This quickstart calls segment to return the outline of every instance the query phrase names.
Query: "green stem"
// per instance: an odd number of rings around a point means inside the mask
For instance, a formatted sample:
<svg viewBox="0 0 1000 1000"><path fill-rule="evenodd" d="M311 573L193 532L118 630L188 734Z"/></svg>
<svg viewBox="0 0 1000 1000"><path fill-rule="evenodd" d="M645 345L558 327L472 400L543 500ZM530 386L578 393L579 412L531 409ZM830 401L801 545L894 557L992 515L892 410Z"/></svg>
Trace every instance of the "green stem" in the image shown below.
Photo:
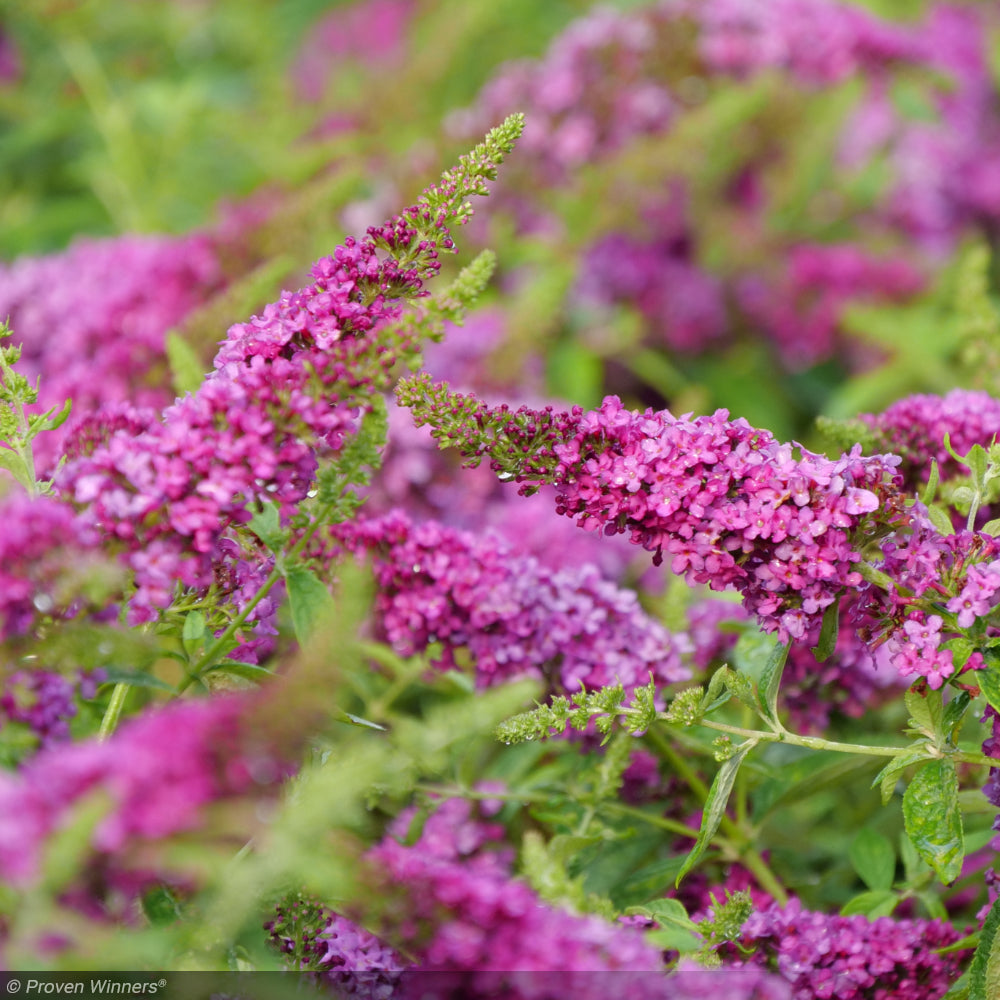
<svg viewBox="0 0 1000 1000"><path fill-rule="evenodd" d="M753 847L751 838L747 831L727 816L723 816L719 827L732 844L741 861L754 876L761 887L766 891L782 906L788 902L788 894L761 854ZM651 728L644 737L653 744L675 771L688 785L696 796L704 803L708 799L709 788L687 761L661 732ZM773 734L767 734L773 739L778 738Z"/></svg>
<svg viewBox="0 0 1000 1000"><path fill-rule="evenodd" d="M120 682L115 685L98 732L98 739L103 742L113 733L117 726L121 715L131 686L124 682Z"/></svg>
<svg viewBox="0 0 1000 1000"><path fill-rule="evenodd" d="M719 731L764 742L779 742L819 750L824 750L868 756L897 757L910 750L913 746L892 747L844 743L821 738L804 736L786 731L776 733L772 732L747 729L702 718L699 724ZM954 761L976 764L981 766L996 767L996 760L979 753L960 751L939 752L937 756L946 757ZM661 714L660 718L665 720L665 715Z"/></svg>

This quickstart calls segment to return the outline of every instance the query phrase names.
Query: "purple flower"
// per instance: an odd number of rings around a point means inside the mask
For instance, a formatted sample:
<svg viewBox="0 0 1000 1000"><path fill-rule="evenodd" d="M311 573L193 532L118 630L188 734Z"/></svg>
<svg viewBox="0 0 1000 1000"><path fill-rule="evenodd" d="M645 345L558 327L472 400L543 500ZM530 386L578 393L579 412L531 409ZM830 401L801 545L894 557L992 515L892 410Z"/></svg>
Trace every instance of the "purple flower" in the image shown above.
<svg viewBox="0 0 1000 1000"><path fill-rule="evenodd" d="M412 523L401 511L383 517L336 528L334 537L352 549L371 552L379 591L376 607L385 636L402 654L411 654L435 642L442 644L441 666L455 667L464 649L475 665L477 685L484 687L521 676L558 677L558 690L575 691L620 682L627 688L648 683L650 675L665 685L691 676L680 657L690 648L686 636L674 636L644 614L634 593L620 590L589 566L555 571L492 536L479 537L432 522Z"/></svg>

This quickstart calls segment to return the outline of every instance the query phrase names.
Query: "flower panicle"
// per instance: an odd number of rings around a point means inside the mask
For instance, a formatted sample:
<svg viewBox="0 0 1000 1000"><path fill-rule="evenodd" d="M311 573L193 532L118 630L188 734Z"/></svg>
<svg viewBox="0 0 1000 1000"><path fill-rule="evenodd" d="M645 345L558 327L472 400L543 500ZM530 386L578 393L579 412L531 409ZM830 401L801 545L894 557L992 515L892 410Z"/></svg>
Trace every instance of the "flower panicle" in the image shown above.
<svg viewBox="0 0 1000 1000"><path fill-rule="evenodd" d="M540 704L533 710L519 714L501 723L495 731L498 741L508 744L542 739L563 734L568 727L581 732L587 729L592 721L607 743L617 720L625 731L633 735L642 735L656 719L656 685L652 680L648 685L632 689L629 701L621 684L608 685L596 690L582 690L571 697L556 696L547 704Z"/></svg>

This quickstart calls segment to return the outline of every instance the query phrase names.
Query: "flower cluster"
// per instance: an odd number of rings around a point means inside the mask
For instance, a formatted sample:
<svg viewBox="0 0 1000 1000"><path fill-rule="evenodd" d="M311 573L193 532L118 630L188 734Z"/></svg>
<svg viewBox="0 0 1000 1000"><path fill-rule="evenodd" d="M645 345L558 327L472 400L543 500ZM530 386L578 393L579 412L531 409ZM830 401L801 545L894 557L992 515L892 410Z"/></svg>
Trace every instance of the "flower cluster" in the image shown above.
<svg viewBox="0 0 1000 1000"><path fill-rule="evenodd" d="M618 589L590 565L555 571L493 537L473 535L432 522L413 523L402 512L335 528L334 538L357 551L371 551L378 592L376 608L385 638L404 654L411 654L437 642L442 646L440 665L453 668L467 656L473 665L477 684L484 687L522 676L545 677L556 690L578 691L581 684L590 689L620 682L627 688L648 683L651 674L662 685L686 679L691 675L680 659L690 646L683 635L672 635L643 612L634 593Z"/></svg>
<svg viewBox="0 0 1000 1000"><path fill-rule="evenodd" d="M1000 556L1000 541L987 534L965 531L942 536L918 506L912 507L909 533L883 540L880 571L892 586L867 585L858 597L858 608L878 624L861 628L870 637L880 633L888 640L885 647L889 658L901 676L924 676L935 690L960 667L975 669L982 666L982 655L975 651L956 664L954 653L946 641L972 625L977 616L986 616L1000 601L1000 576L994 566ZM947 620L937 609L949 612Z"/></svg>
<svg viewBox="0 0 1000 1000"><path fill-rule="evenodd" d="M543 61L520 61L509 65L482 90L475 108L453 118L453 129L463 135L481 132L483 123L519 108L531 109L518 157L549 183L564 181L570 170L614 151L636 136L664 131L675 118L677 102L653 70L667 63L655 23L666 26L665 12L655 6L632 15L599 7L571 24L553 44ZM606 86L608 79L615 79L615 87Z"/></svg>
<svg viewBox="0 0 1000 1000"><path fill-rule="evenodd" d="M644 942L639 932L600 919L546 906L527 885L511 877L509 854L488 849L491 843L502 838L503 826L477 820L468 801L448 800L427 820L420 838L410 847L389 836L367 855L382 893L391 897L385 916L392 929L391 940L400 940L426 970L459 970L469 974L467 996L506 986L513 996L542 996L546 974L560 984L561 995L606 996L600 977L585 974L606 971L658 971L662 966L659 953ZM393 829L402 836L411 817L404 812ZM659 987L658 979L637 977L633 985Z"/></svg>
<svg viewBox="0 0 1000 1000"><path fill-rule="evenodd" d="M728 324L721 281L700 268L692 258L690 239L665 232L646 242L622 233L612 233L591 246L582 262L579 283L580 298L585 303L608 305L624 302L638 309L654 332L654 339L659 339L672 351L700 353L725 335Z"/></svg>
<svg viewBox="0 0 1000 1000"><path fill-rule="evenodd" d="M67 398L73 401L73 422L108 402L127 401L137 405L164 406L172 397L161 379L154 378L156 365L162 364L166 332L222 285L222 277L210 238L203 235L174 238L130 235L113 239L77 241L65 252L42 257L24 257L9 265L0 265L0 317L7 317L22 347L20 369L32 382L42 374L40 408L60 407ZM44 468L58 455L61 435L44 435L39 439L35 457Z"/></svg>
<svg viewBox="0 0 1000 1000"><path fill-rule="evenodd" d="M406 301L426 294L422 284L440 270L439 253L454 250L448 225L465 223L473 211L465 198L486 192L485 185L521 130L516 116L494 131L412 207L356 240L352 238L313 266L313 283L298 292L285 293L259 316L231 328L215 360L215 369L199 388L138 429L139 413L98 435L101 442L63 467L56 482L61 495L79 507L75 530L114 541L134 575L136 591L129 605L132 622L149 621L172 601L177 585L204 590L213 582L226 530L249 521L257 500L276 500L287 513L308 494L321 452L334 455L358 425L358 415L388 383L394 362L413 348L414 333L402 329L375 337L372 332L399 318Z"/></svg>
<svg viewBox="0 0 1000 1000"><path fill-rule="evenodd" d="M945 480L967 472L951 456L945 446L944 439L947 433L953 452L965 456L975 443L987 448L1000 431L1000 402L985 392L956 389L944 395L918 394L905 397L893 403L883 413L862 415L861 419L875 432L878 446L890 450L902 458L900 470L909 489L918 490L929 480L932 462L937 462L941 478Z"/></svg>
<svg viewBox="0 0 1000 1000"><path fill-rule="evenodd" d="M103 670L81 673L74 679L46 670L18 670L7 677L0 698L0 727L6 722L25 724L38 738L40 748L67 740L70 736L69 721L78 713L77 697L85 700L93 698L105 675Z"/></svg>
<svg viewBox="0 0 1000 1000"><path fill-rule="evenodd" d="M864 915L842 916L807 911L794 899L783 908L775 904L753 913L745 925L739 942L741 949L756 949L749 962L773 968L791 983L793 1000L863 1000L890 996L895 1000L937 1000L954 981L961 966L962 953L937 954L936 950L955 943L961 935L948 923L938 920L895 920L886 916L871 920Z"/></svg>
<svg viewBox="0 0 1000 1000"><path fill-rule="evenodd" d="M736 294L743 312L772 339L786 363L798 369L832 356L841 326L842 313L846 304L865 301L900 302L911 298L923 287L924 281L919 271L905 259L877 257L858 246L848 244L814 245L796 245L789 252L780 279L770 282L762 275L750 274L737 281Z"/></svg>
<svg viewBox="0 0 1000 1000"><path fill-rule="evenodd" d="M112 740L68 743L44 750L23 765L17 773L0 773L0 877L13 886L28 886L39 877L48 839L68 822L75 807L99 792L107 797L107 809L90 834L88 857L127 866L128 851L140 842L156 840L201 826L205 806L222 799L250 792L264 793L287 773L287 767L247 726L248 701L234 697L217 697L207 701L188 701L147 714L125 724Z"/></svg>
<svg viewBox="0 0 1000 1000"><path fill-rule="evenodd" d="M447 399L415 379L400 394L404 403L415 407L416 416L437 426L437 435L474 455L499 453L509 464L494 458L494 469L516 468L521 478L555 482L559 512L575 518L578 526L608 534L628 533L631 541L654 553L655 562L667 555L673 572L718 591L733 587L742 593L745 607L784 639L801 637L820 624L824 612L848 588L857 588L863 581L855 566L866 517L879 509L885 524L900 503L893 456L861 457L860 447L834 460L783 444L742 419L730 421L725 411L694 419L674 417L666 411L628 412L616 397L607 397L600 409L586 414L520 411L517 415Z"/></svg>

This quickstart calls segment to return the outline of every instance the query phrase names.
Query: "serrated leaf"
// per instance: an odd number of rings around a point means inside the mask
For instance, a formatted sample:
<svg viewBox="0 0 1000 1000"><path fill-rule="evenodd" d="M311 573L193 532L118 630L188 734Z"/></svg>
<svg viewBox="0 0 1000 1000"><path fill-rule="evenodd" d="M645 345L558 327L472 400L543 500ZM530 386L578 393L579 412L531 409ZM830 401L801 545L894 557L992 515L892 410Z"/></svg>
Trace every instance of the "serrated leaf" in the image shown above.
<svg viewBox="0 0 1000 1000"><path fill-rule="evenodd" d="M823 617L817 646L812 650L817 660L822 662L829 658L835 651L839 634L839 601L835 601L825 609Z"/></svg>
<svg viewBox="0 0 1000 1000"><path fill-rule="evenodd" d="M945 884L950 883L960 875L964 856L964 835L961 814L958 805L958 779L953 761L936 758L925 763L916 774L904 793L903 802L904 823L907 835L919 854Z"/></svg>
<svg viewBox="0 0 1000 1000"><path fill-rule="evenodd" d="M933 737L940 733L943 714L943 710L941 692L931 690L922 680L917 682L906 691L904 697L907 709L916 728Z"/></svg>
<svg viewBox="0 0 1000 1000"><path fill-rule="evenodd" d="M979 945L976 949L969 970L969 1000L995 1000L1000 994L1000 931L1000 900L996 900L989 912L981 930Z"/></svg>
<svg viewBox="0 0 1000 1000"><path fill-rule="evenodd" d="M971 696L968 691L959 690L951 699L945 707L942 722L942 728L945 734L954 742L958 732L963 722L968 708L971 703Z"/></svg>
<svg viewBox="0 0 1000 1000"><path fill-rule="evenodd" d="M866 826L855 837L850 844L848 854L855 871L872 892L890 890L894 879L896 863L896 854L891 842L884 835Z"/></svg>
<svg viewBox="0 0 1000 1000"><path fill-rule="evenodd" d="M930 756L928 743L920 742L898 756L891 759L873 780L871 787L881 786L882 805L887 805L891 798L900 773L907 767Z"/></svg>
<svg viewBox="0 0 1000 1000"><path fill-rule="evenodd" d="M295 566L285 570L285 577L294 632L300 644L306 644L324 621L330 621L336 612L333 599L328 589L311 570L301 566Z"/></svg>
<svg viewBox="0 0 1000 1000"><path fill-rule="evenodd" d="M891 890L884 890L875 890L859 894L847 902L840 910L840 915L847 916L862 914L872 919L882 916L890 916L899 901L899 896Z"/></svg>
<svg viewBox="0 0 1000 1000"><path fill-rule="evenodd" d="M261 510L254 513L247 526L271 552L276 553L280 552L287 537L285 530L281 528L278 506L271 502L265 502Z"/></svg>
<svg viewBox="0 0 1000 1000"><path fill-rule="evenodd" d="M196 391L205 379L204 366L196 353L186 340L174 331L169 331L166 337L165 346L174 389L178 395Z"/></svg>
<svg viewBox="0 0 1000 1000"><path fill-rule="evenodd" d="M984 652L985 667L974 673L975 681L981 689L988 702L996 711L1000 712L1000 658L995 650L989 649Z"/></svg>
<svg viewBox="0 0 1000 1000"><path fill-rule="evenodd" d="M757 740L748 740L737 748L733 756L722 764L714 779L703 808L701 827L695 845L685 859L675 881L675 886L679 885L684 876L691 870L701 857L717 830L725 813L726 806L739 769L747 755L757 744Z"/></svg>

